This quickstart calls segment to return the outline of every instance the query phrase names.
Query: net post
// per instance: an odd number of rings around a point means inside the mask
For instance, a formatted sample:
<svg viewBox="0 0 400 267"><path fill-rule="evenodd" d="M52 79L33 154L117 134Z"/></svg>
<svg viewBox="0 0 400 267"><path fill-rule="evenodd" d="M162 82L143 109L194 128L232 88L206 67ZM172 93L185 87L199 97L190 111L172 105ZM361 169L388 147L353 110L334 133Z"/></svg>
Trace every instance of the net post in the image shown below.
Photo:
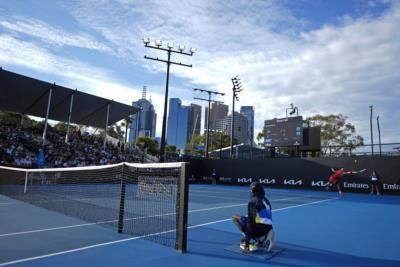
<svg viewBox="0 0 400 267"><path fill-rule="evenodd" d="M182 163L181 168L180 177L178 187L179 185L179 190L177 206L178 209L177 214L177 222L176 239L176 250L184 254L187 250L187 231L188 209L188 169L189 163Z"/></svg>
<svg viewBox="0 0 400 267"><path fill-rule="evenodd" d="M25 175L24 190L24 194L25 194L27 190L28 178L29 174L28 170L25 171Z"/></svg>
<svg viewBox="0 0 400 267"><path fill-rule="evenodd" d="M121 185L120 204L119 212L118 225L118 233L122 233L123 232L124 220L125 201L126 184L124 172L125 166L125 164L124 164L120 167L122 168L121 173Z"/></svg>

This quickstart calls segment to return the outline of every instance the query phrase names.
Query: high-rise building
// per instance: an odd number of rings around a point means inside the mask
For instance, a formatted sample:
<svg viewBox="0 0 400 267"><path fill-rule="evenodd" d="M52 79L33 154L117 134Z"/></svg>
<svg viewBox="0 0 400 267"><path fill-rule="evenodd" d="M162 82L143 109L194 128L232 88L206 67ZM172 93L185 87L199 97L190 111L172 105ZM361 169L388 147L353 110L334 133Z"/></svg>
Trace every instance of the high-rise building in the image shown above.
<svg viewBox="0 0 400 267"><path fill-rule="evenodd" d="M157 116L153 105L150 101L146 99L146 86L143 86L142 98L132 103L132 106L137 107L141 109L139 112L132 115L132 121L130 129L129 137L129 141L132 142L136 141L137 137L146 136L153 138L155 137L156 127L156 120Z"/></svg>
<svg viewBox="0 0 400 267"><path fill-rule="evenodd" d="M189 123L190 107L186 106L182 106L181 100L178 98L170 98L169 104L169 108L167 126L167 145L175 145L178 150L184 150L186 145L188 141L189 133Z"/></svg>
<svg viewBox="0 0 400 267"><path fill-rule="evenodd" d="M241 114L247 118L248 122L248 130L247 128L248 136L248 140L246 143L250 144L252 142L254 143L254 107L252 106L242 106L240 109L240 114ZM251 139L251 142L250 141Z"/></svg>
<svg viewBox="0 0 400 267"><path fill-rule="evenodd" d="M201 130L201 106L196 104L190 104L189 126L188 141L190 141L193 135L199 135Z"/></svg>
<svg viewBox="0 0 400 267"><path fill-rule="evenodd" d="M229 106L221 103L212 103L211 106L210 121L210 125L209 129L211 130L215 130L216 128L216 120L224 118L228 114ZM205 118L204 127L205 131L207 129L208 111L208 107L206 107L205 112Z"/></svg>
<svg viewBox="0 0 400 267"><path fill-rule="evenodd" d="M237 139L238 143L248 143L248 136L247 132L248 124L247 118L241 114L237 112L235 112L234 121L234 133L233 139ZM230 113L230 115L223 117L225 118L217 119L216 122L216 126L215 130L221 131L225 134L230 136L231 134L232 116Z"/></svg>

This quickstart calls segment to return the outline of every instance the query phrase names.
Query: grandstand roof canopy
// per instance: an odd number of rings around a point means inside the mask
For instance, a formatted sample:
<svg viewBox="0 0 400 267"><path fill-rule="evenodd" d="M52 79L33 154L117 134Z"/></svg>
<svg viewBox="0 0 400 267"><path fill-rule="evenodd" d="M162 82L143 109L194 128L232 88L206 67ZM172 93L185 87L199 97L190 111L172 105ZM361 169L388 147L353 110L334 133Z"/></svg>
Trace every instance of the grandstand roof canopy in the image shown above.
<svg viewBox="0 0 400 267"><path fill-rule="evenodd" d="M45 118L46 114L50 88L53 88L52 92L49 116L49 119L59 121L67 122L69 112L71 95L74 95L71 119L71 123L79 124L99 128L104 128L106 123L107 108L107 104L110 104L108 125L111 125L140 110L134 107L107 99L85 93L58 85L39 80L8 71L0 68L0 110L25 114Z"/></svg>

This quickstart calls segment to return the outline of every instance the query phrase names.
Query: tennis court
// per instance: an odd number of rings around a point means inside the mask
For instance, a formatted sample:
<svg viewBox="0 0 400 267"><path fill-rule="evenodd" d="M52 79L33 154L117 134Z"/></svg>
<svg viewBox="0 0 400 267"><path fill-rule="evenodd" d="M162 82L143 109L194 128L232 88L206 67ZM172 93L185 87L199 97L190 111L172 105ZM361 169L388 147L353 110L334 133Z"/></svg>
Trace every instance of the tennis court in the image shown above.
<svg viewBox="0 0 400 267"><path fill-rule="evenodd" d="M335 192L276 189L267 188L267 194L273 207L274 228L279 252L267 259L261 257L236 253L228 249L238 244L241 236L229 219L233 213L245 213L249 192L248 187L241 187L214 185L189 185L189 210L188 249L187 253L181 254L170 248L147 239L125 234L118 234L115 230L60 214L0 195L0 266L225 266L266 266L270 265L285 266L400 266L400 256L398 250L400 243L400 232L397 228L400 224L400 199L395 196L381 196L347 193L339 200Z"/></svg>

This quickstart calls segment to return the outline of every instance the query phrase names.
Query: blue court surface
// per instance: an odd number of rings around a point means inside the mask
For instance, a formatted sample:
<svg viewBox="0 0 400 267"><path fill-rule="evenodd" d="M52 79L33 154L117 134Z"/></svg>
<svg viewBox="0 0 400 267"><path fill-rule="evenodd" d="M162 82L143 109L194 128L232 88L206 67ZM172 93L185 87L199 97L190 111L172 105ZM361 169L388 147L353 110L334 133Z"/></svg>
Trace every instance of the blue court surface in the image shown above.
<svg viewBox="0 0 400 267"><path fill-rule="evenodd" d="M277 246L283 250L270 257L265 258L233 252L228 248L239 244L241 235L230 220L233 213L245 214L249 195L249 187L240 187L209 185L190 185L189 208L188 251L183 254L173 249L141 238L117 233L113 230L40 208L0 195L0 266L186 266L323 266L400 266L400 197L345 193L340 199L335 192L276 189L266 188L267 195L272 204L275 235Z"/></svg>

